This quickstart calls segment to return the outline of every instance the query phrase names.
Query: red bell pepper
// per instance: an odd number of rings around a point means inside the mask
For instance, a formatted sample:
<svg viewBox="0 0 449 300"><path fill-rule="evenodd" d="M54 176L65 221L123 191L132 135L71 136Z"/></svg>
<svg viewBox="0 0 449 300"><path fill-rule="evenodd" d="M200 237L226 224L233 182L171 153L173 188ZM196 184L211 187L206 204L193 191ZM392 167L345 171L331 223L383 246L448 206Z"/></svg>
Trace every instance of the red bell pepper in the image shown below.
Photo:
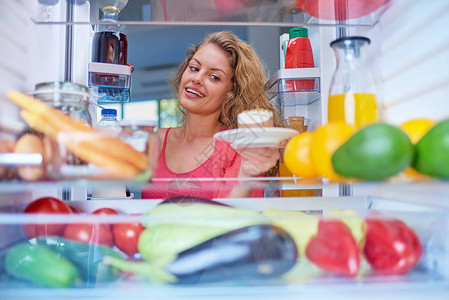
<svg viewBox="0 0 449 300"><path fill-rule="evenodd" d="M319 222L317 235L312 238L309 242L306 249L306 256L310 261L325 271L339 275L354 277L359 272L360 264L360 250L350 230L341 220L333 219L324 220L324 219Z"/></svg>
<svg viewBox="0 0 449 300"><path fill-rule="evenodd" d="M364 252L366 259L373 269L384 274L393 274L398 275L406 273L418 263L423 253L423 247L416 233L402 221L397 219L371 218L366 218L367 227L366 242Z"/></svg>

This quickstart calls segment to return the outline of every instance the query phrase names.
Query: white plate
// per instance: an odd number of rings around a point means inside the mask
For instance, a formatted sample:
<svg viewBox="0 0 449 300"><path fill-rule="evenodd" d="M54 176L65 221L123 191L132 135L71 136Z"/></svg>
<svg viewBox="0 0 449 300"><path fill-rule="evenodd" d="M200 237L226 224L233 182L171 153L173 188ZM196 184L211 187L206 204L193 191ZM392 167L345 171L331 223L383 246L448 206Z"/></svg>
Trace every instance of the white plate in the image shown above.
<svg viewBox="0 0 449 300"><path fill-rule="evenodd" d="M283 140L291 138L299 134L299 132L293 129L288 128L276 127L253 127L255 128L250 128L232 129L224 131L219 132L214 135L214 138L229 142L235 146L256 148L259 147L266 147L275 146L279 144Z"/></svg>

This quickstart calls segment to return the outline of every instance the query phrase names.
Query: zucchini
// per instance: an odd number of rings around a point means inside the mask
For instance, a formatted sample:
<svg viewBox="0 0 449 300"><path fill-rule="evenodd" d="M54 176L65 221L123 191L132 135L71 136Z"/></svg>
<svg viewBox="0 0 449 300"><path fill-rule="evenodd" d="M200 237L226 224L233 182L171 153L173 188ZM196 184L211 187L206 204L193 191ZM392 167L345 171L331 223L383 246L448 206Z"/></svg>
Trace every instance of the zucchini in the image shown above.
<svg viewBox="0 0 449 300"><path fill-rule="evenodd" d="M79 272L75 265L63 256L52 250L47 246L36 244L31 244L28 242L22 242L10 248L6 254L4 262L4 268L6 273L16 278L46 286L53 287L62 288L75 287L81 280Z"/></svg>
<svg viewBox="0 0 449 300"><path fill-rule="evenodd" d="M119 270L103 263L103 258L106 256L110 256L120 258L121 256L112 249L102 245L96 244L92 244L68 240L61 237L54 236L50 237L41 237L36 239L36 242L41 245L45 245L54 251L62 255L73 263L79 270L83 281L89 284L100 282L114 281L120 277Z"/></svg>
<svg viewBox="0 0 449 300"><path fill-rule="evenodd" d="M211 282L227 280L253 280L279 277L291 269L295 265L297 258L297 250L294 240L285 230L272 225L260 224L236 229L210 239L179 253L175 259L163 266L152 262L132 262L114 258L105 257L105 262L125 271L147 276L151 279L157 281L186 284Z"/></svg>

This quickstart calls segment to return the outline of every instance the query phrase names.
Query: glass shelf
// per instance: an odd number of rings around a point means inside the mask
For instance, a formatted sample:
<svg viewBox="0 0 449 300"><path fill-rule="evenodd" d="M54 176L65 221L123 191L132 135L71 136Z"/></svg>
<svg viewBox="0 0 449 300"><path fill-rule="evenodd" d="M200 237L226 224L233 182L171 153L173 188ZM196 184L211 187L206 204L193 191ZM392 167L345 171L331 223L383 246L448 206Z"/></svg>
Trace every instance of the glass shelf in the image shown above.
<svg viewBox="0 0 449 300"><path fill-rule="evenodd" d="M320 68L299 68L297 69L280 69L270 78L267 84L268 85L270 101L283 116L286 109L288 107L307 106L319 100L321 96L320 91ZM315 88L312 90L302 90L300 91L292 89L292 87L298 79L315 80Z"/></svg>
<svg viewBox="0 0 449 300"><path fill-rule="evenodd" d="M192 25L215 26L266 26L289 27L299 26L370 27L376 24L380 15L385 11L387 6L377 7L363 13L354 10L358 8L346 6L345 12L351 19L340 21L334 16L333 7L329 6L328 0L317 0L317 5L326 8L326 16L321 17L322 11L316 13L309 7L303 6L301 11L296 5L301 1L289 0L267 0L233 1L228 4L226 0L220 2L208 0L172 0L164 1L164 6L160 0L148 0L146 1L129 1L120 13L120 24L128 26L187 26ZM88 24L92 25L99 24L99 17L102 7L99 1L88 1L81 5L69 4L74 1L65 1L61 0L49 10L42 3L32 17L33 23L41 25L63 25ZM87 7L90 11L90 21L83 17L77 17L83 15ZM72 17L68 18L66 11L71 12Z"/></svg>

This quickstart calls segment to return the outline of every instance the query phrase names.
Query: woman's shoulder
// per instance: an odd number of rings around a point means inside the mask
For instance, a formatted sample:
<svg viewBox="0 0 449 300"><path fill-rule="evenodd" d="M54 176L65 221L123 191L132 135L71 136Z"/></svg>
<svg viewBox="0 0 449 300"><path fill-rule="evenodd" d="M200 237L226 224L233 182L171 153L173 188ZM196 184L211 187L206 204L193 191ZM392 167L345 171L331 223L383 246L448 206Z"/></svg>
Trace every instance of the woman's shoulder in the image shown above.
<svg viewBox="0 0 449 300"><path fill-rule="evenodd" d="M161 141L162 140L165 138L166 132L171 128L161 128L159 129L154 133L158 136L158 137Z"/></svg>

